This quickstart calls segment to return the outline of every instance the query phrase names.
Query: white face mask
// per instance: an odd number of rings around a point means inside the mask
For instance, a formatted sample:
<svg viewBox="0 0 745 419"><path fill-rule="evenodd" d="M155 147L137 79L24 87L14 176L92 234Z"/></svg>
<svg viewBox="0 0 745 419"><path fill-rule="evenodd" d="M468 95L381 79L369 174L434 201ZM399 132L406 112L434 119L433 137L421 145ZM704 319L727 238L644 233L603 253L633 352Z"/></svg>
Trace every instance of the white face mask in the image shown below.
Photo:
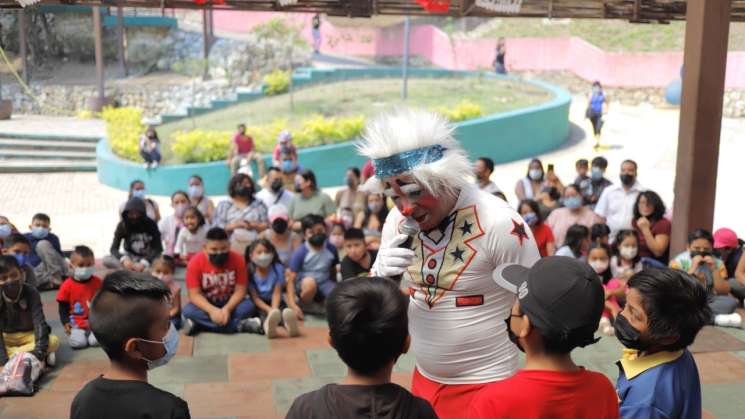
<svg viewBox="0 0 745 419"><path fill-rule="evenodd" d="M609 262L606 260L594 260L588 263L593 268L595 272L599 275L605 272L609 266Z"/></svg>
<svg viewBox="0 0 745 419"><path fill-rule="evenodd" d="M272 262L274 258L274 255L270 253L263 253L253 258L253 263L262 268L266 268L271 265Z"/></svg>
<svg viewBox="0 0 745 419"><path fill-rule="evenodd" d="M161 358L154 360L149 360L143 357L143 358L147 363L148 371L167 364L175 355L179 344L180 337L173 324L171 323L168 331L161 341L156 341L138 338L140 341L164 345L166 353Z"/></svg>
<svg viewBox="0 0 745 419"><path fill-rule="evenodd" d="M631 260L635 258L636 257L638 252L638 248L635 246L624 246L620 247L619 252L621 257L627 260Z"/></svg>
<svg viewBox="0 0 745 419"><path fill-rule="evenodd" d="M536 181L540 180L541 179L543 175L543 171L539 169L530 169L529 172L529 176L531 180Z"/></svg>
<svg viewBox="0 0 745 419"><path fill-rule="evenodd" d="M93 274L95 269L94 267L75 267L73 278L79 282L83 282L89 280Z"/></svg>

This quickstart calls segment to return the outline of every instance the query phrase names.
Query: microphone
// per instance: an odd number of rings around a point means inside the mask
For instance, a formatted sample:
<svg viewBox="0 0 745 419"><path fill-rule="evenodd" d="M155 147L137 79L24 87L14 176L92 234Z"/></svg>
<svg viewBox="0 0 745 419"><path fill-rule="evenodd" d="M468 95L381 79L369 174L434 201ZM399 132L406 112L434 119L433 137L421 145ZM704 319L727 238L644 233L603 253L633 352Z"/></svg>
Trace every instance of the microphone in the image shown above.
<svg viewBox="0 0 745 419"><path fill-rule="evenodd" d="M414 238L419 234L420 230L418 223L410 216L407 216L405 220L399 227L399 232L408 236L407 240L403 243L397 247L402 248L411 249L413 242ZM391 279L395 280L396 282L400 283L403 277L403 273L392 277Z"/></svg>

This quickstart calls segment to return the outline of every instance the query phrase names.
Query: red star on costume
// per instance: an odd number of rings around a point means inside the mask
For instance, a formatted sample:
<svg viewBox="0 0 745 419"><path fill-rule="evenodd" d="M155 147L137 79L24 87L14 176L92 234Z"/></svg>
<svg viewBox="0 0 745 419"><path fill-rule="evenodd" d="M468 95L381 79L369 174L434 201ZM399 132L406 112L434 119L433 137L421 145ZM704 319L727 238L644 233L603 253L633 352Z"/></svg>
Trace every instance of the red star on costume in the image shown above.
<svg viewBox="0 0 745 419"><path fill-rule="evenodd" d="M513 225L513 229L510 234L515 236L518 238L521 248L523 244L523 240L530 240L525 230L524 224L518 222L513 219L512 221Z"/></svg>

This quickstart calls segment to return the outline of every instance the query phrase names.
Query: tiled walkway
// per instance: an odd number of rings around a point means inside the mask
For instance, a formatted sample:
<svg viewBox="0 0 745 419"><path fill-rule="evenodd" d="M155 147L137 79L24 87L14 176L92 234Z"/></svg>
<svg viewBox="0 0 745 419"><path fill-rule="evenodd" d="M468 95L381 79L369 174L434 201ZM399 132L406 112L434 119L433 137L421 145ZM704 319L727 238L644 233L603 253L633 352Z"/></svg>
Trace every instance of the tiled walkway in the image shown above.
<svg viewBox="0 0 745 419"><path fill-rule="evenodd" d="M284 337L269 341L263 336L246 334L226 335L203 333L194 338L182 336L176 357L167 365L150 373L150 382L187 400L193 418L243 418L270 419L283 417L296 396L328 383L337 382L345 375L345 366L327 343L328 330L323 319L311 316L304 324L301 337L292 339ZM39 392L31 398L0 398L0 417L4 419L52 419L69 417L70 404L76 393L85 383L105 371L108 361L102 350L96 347L73 352L68 346L59 320L54 292L44 292L43 297L47 319L62 342L57 358L59 364L43 378ZM693 348L702 379L705 418L745 418L745 335L744 329L705 328ZM622 348L614 337L603 337L598 344L573 352L575 361L589 369L603 372L613 383L617 376L616 361ZM413 355L403 355L394 369L394 381L408 388L414 366Z"/></svg>

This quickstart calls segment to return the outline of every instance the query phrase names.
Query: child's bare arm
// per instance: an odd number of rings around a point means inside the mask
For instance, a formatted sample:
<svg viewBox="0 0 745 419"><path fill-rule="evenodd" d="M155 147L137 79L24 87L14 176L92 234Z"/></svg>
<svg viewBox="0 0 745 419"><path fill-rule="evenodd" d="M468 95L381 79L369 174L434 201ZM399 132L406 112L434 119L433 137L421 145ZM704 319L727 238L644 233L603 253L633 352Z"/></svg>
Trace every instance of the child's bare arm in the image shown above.
<svg viewBox="0 0 745 419"><path fill-rule="evenodd" d="M177 293L171 296L171 308L169 312L169 317L173 318L174 317L178 315L181 311L181 298L180 293Z"/></svg>
<svg viewBox="0 0 745 419"><path fill-rule="evenodd" d="M280 305L281 299L282 288L280 284L276 285L275 285L272 296L271 307L273 309L278 309Z"/></svg>
<svg viewBox="0 0 745 419"><path fill-rule="evenodd" d="M250 295L252 300L257 307L259 309L264 312L268 313L271 309L271 308L273 308L268 305L259 297L257 292L256 291L253 287L249 287L248 291Z"/></svg>

